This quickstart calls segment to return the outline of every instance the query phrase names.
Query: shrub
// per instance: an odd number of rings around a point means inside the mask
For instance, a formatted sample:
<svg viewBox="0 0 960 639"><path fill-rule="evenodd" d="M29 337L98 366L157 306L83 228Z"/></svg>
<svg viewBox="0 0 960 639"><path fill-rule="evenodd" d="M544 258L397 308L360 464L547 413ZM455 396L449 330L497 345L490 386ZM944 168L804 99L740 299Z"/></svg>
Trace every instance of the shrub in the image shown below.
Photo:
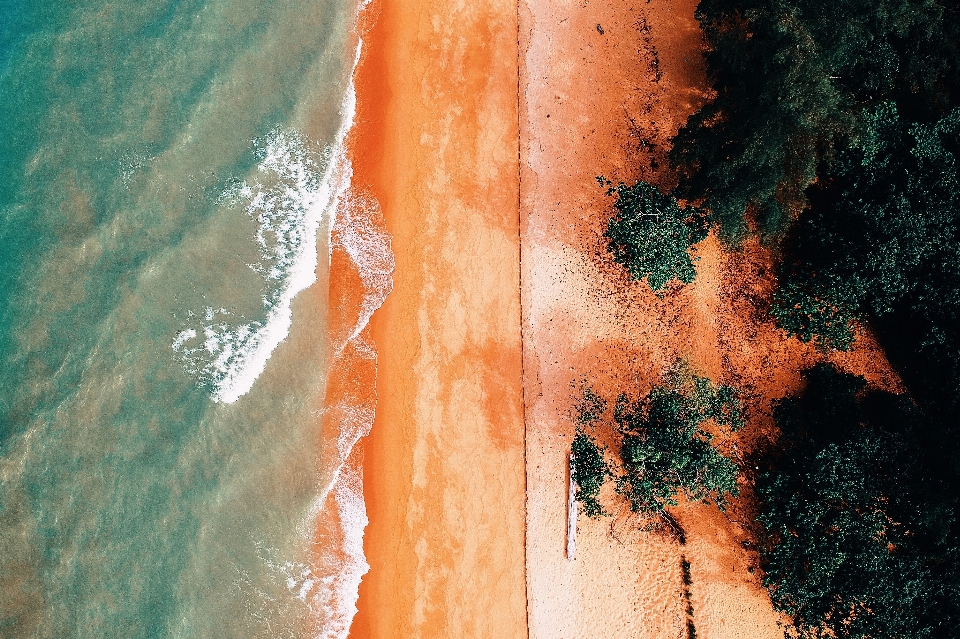
<svg viewBox="0 0 960 639"><path fill-rule="evenodd" d="M602 177L597 177L600 184L608 188L608 194L617 196L613 215L608 224L606 235L609 241L608 248L615 260L626 268L633 278L640 282L646 279L652 290L660 291L673 279L688 285L694 280L696 273L689 249L707 237L711 218L703 211L695 207L682 207L672 195L664 195L651 184L641 181L629 187L621 183L614 187Z"/></svg>
<svg viewBox="0 0 960 639"><path fill-rule="evenodd" d="M695 376L682 366L677 366L669 374L665 384L656 387L642 400L631 402L621 395L614 408L611 422L605 421L606 403L586 386L578 403L577 429L573 444L574 476L578 486L577 497L590 517L606 514L596 500L599 490L608 478L613 478L618 493L627 500L634 512L656 516L664 513L665 506L677 504L677 498L681 493L691 500L712 501L723 507L728 496L737 494L737 464L719 451L709 425L721 433L735 432L743 423L739 398L732 387L713 385L709 379ZM619 453L611 464L606 462L604 452L583 429L583 423L597 429L605 424L611 429L610 435L619 441Z"/></svg>
<svg viewBox="0 0 960 639"><path fill-rule="evenodd" d="M572 447L572 477L576 485L576 498L583 507L585 514L592 518L598 518L607 514L597 499L600 490L610 475L610 470L605 460L604 449L600 448L581 428L577 428Z"/></svg>
<svg viewBox="0 0 960 639"><path fill-rule="evenodd" d="M655 514L668 505L676 505L678 495L683 494L690 500L715 502L722 508L728 495L737 495L737 464L715 447L713 434L706 427L710 421L722 432L735 432L742 424L741 408L734 389L726 386L714 386L709 379L692 375L686 371L673 371L667 384L654 387L648 396L638 403L631 403L621 398L614 412L618 431L622 434L621 459L622 471L617 480L618 492L628 499L633 512Z"/></svg>

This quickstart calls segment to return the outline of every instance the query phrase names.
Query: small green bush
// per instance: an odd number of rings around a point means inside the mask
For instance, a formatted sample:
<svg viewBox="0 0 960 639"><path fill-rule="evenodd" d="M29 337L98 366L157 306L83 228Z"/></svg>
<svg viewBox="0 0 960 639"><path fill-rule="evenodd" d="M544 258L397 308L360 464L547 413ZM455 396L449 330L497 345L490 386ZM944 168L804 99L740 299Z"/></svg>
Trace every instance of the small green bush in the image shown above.
<svg viewBox="0 0 960 639"><path fill-rule="evenodd" d="M606 235L609 241L608 248L617 262L624 266L637 282L646 279L652 290L663 290L671 280L677 280L685 284L694 282L696 271L688 249L707 237L710 225L710 216L704 211L695 207L682 207L673 195L663 195L654 185L641 181L631 186L620 183L616 187L602 177L598 177L601 186L607 186L609 195L616 195L615 212L608 224Z"/></svg>
<svg viewBox="0 0 960 639"><path fill-rule="evenodd" d="M583 507L585 514L592 518L598 518L607 514L597 499L600 490L611 473L604 456L604 449L600 448L582 429L578 428L572 445L572 475L577 488L576 497Z"/></svg>

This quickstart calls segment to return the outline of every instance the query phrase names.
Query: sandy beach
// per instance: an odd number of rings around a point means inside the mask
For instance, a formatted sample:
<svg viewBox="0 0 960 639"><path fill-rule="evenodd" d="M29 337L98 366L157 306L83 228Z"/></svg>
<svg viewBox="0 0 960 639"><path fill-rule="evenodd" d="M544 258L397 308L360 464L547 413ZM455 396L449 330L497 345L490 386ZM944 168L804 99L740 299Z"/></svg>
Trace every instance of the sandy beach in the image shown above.
<svg viewBox="0 0 960 639"><path fill-rule="evenodd" d="M444 0L405 2L387 0L368 9L377 22L365 35L365 50L357 78L359 109L351 139L355 189L365 189L380 202L396 255L395 289L372 321L372 334L378 350L377 411L373 432L363 443L364 492L370 520L363 546L370 568L360 587L359 609L350 637L526 637L524 562L524 444L520 343L516 4L502 1L460 3Z"/></svg>
<svg viewBox="0 0 960 639"><path fill-rule="evenodd" d="M681 561L690 561L693 620L699 637L779 638L779 620L758 580L744 520L750 516L749 490L727 515L708 505L680 505L673 513L686 531L685 545L667 535L640 532L610 494L603 496L617 516L597 521L579 516L576 560L566 558L567 457L572 437L572 384L586 378L601 394L645 393L679 357L698 373L742 389L750 422L736 441L743 454L771 432L771 402L799 387L801 370L826 356L775 329L759 309L770 290L770 256L758 245L731 253L712 236L696 248L698 276L694 284L658 297L608 259L602 235L612 206L594 176L631 182L642 178L669 189L668 140L707 96L695 0L655 0L634 5L608 0L572 4L551 0L459 4L445 0L406 3L384 0L367 9L364 53L357 73L358 115L350 140L355 190L379 201L396 257L395 288L370 324L376 349L376 422L351 462L362 474L369 521L363 548L371 570L364 576L350 637L683 637L688 630ZM897 388L898 380L869 336L863 336L855 350L832 360L884 387Z"/></svg>

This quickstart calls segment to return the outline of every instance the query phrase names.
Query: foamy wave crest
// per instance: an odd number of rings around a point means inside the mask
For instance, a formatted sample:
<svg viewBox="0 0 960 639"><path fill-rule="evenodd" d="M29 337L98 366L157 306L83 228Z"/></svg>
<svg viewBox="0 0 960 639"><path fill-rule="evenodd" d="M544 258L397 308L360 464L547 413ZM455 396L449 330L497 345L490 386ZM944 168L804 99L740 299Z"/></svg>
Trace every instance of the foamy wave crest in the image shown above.
<svg viewBox="0 0 960 639"><path fill-rule="evenodd" d="M190 312L189 317L196 318L196 325L184 326L171 343L185 368L208 386L214 401L232 403L248 392L264 369L274 349L286 338L292 323L291 303L296 295L314 282L317 263L317 233L324 216L331 217L349 184L350 169L343 152L343 142L355 113L355 92L351 84L344 101L342 126L335 143L316 153L299 132L277 129L253 143L259 160L257 177L250 182L244 181L226 190L221 197L226 204L242 204L256 224L255 241L260 249L261 259L250 267L264 279L263 311L266 318L250 321L233 317L224 309L205 308L202 313Z"/></svg>
<svg viewBox="0 0 960 639"><path fill-rule="evenodd" d="M316 553L310 563L282 561L270 552L260 555L294 599L307 605L316 626L311 634L319 639L345 639L355 616L361 578L370 569L363 553L363 535L368 522L363 496L362 468L354 451L357 442L372 430L376 404L376 348L369 336L368 322L392 290L395 261L379 202L349 188L353 168L343 155L334 158L337 187L326 201L324 211L329 211L330 258L346 255L348 265L339 260L337 266L355 270L363 294L342 307L331 308L331 343L328 388L323 414L324 432L337 435L322 441L319 493L298 531L303 538L316 541ZM175 338L179 348L207 333L185 334L189 328ZM352 86L347 99L352 120L355 99ZM252 190L248 196L251 204L257 200ZM271 226L264 238L273 238ZM274 270L264 270L264 276L272 276ZM361 42L358 46L355 64L359 59ZM311 261L311 275L317 263ZM262 206L256 211L273 210ZM217 325L210 324L216 336ZM252 326L250 335L258 331Z"/></svg>
<svg viewBox="0 0 960 639"><path fill-rule="evenodd" d="M294 598L308 605L314 625L311 635L319 639L346 639L356 611L360 581L369 568L363 553L363 534L368 522L363 496L362 469L353 453L358 440L370 433L375 418L376 394L376 350L367 327L370 318L392 290L394 261L391 245L379 205L371 198L347 194L340 201L331 237L332 250L349 256L349 264L338 263L341 267L355 269L362 287L362 298L355 300L356 308L340 308L345 325L340 336L332 334L333 350L330 369L331 385L337 389L335 397L328 395L323 413L324 430L336 434L336 438L324 441L320 456L324 461L318 495L300 527L299 534L306 539L315 539L316 554L310 563L279 560L274 552L261 552L262 559Z"/></svg>
<svg viewBox="0 0 960 639"><path fill-rule="evenodd" d="M363 496L362 469L346 463L341 469L331 493L326 500L326 509L315 510L325 512L324 524L317 533L320 551L312 562L281 560L277 549L257 544L258 553L264 564L287 590L291 601L297 601L309 610L312 629L309 634L317 639L345 639L357 610L358 589L363 576L370 569L363 553L363 532L368 522Z"/></svg>
<svg viewBox="0 0 960 639"><path fill-rule="evenodd" d="M311 515L321 541L314 574L322 575L321 586L313 596L311 607L319 624L316 636L323 639L345 639L355 614L359 583L369 567L363 554L363 533L367 523L360 471L350 460L357 442L371 431L375 416L376 398L376 349L366 330L371 316L383 303L393 287L394 254L379 204L374 199L349 193L341 199L331 236L331 251L345 254L360 280L363 293L357 308L341 309L339 333L331 335L332 347L330 374L337 393L327 396L323 419L328 431L337 433L336 441L325 441L322 458L342 460L328 479Z"/></svg>
<svg viewBox="0 0 960 639"><path fill-rule="evenodd" d="M310 603L317 625L314 636L318 639L345 639L356 614L359 587L362 577L370 569L363 552L363 533L368 523L364 499L361 470L346 463L341 469L333 488L332 500L328 500L328 507L336 512L327 512L325 520L328 530L320 532L327 542L322 545L317 561L317 569L322 575L322 587L318 589Z"/></svg>
<svg viewBox="0 0 960 639"><path fill-rule="evenodd" d="M335 347L338 355L351 340L355 340L367 325L374 312L381 306L393 288L393 273L395 269L395 259L392 249L390 236L386 229L381 208L377 199L356 194L351 191L344 195L338 208L331 235L331 252L341 247L350 258L360 277L365 294L361 303L356 323L348 334L339 336Z"/></svg>

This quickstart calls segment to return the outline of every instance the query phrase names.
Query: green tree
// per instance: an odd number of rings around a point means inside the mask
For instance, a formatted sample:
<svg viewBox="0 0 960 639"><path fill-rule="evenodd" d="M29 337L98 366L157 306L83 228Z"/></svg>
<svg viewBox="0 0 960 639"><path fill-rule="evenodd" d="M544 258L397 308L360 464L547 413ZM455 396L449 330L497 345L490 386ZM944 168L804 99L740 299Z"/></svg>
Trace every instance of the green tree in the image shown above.
<svg viewBox="0 0 960 639"><path fill-rule="evenodd" d="M856 131L857 118L863 108L889 98L918 119L938 118L959 102L960 34L955 5L944 0L701 0L696 13L708 43L707 68L716 96L690 118L675 138L671 160L681 176L677 194L690 201L703 201L719 224L721 236L735 243L754 230L767 237L778 237L804 205L804 189Z"/></svg>
<svg viewBox="0 0 960 639"><path fill-rule="evenodd" d="M778 325L807 342L813 340L829 348L847 348L852 341L854 321L866 321L879 329L881 342L894 357L919 401L942 404L945 410L954 410L960 390L960 286L960 177L957 154L960 150L960 108L931 124L904 123L894 103L885 103L869 110L862 118L863 125L857 142L840 153L829 172L809 192L810 204L786 238L771 313Z"/></svg>
<svg viewBox="0 0 960 639"><path fill-rule="evenodd" d="M654 185L641 181L629 187L622 183L615 186L599 176L600 185L608 187L608 194L616 196L613 215L609 221L606 234L609 241L608 248L616 261L623 265L638 282L646 279L652 290L660 291L673 279L688 285L695 279L696 271L688 249L707 237L711 218L702 210L695 207L682 207L673 195L664 195Z"/></svg>
<svg viewBox="0 0 960 639"><path fill-rule="evenodd" d="M956 499L938 461L937 444L918 409L904 396L868 391L864 380L823 365L808 371L805 391L780 403L774 415L782 432L780 446L766 454L755 488L760 502L761 550L765 584L776 608L791 617L793 636L874 639L912 637L960 637L958 550L955 513Z"/></svg>
<svg viewBox="0 0 960 639"><path fill-rule="evenodd" d="M617 479L618 492L626 498L635 512L654 514L663 510L666 505L677 505L677 497L681 494L694 501L712 501L723 507L727 496L737 494L737 463L717 450L710 424L720 433L729 433L738 430L742 424L741 406L734 390L727 386L714 386L708 378L698 377L680 369L672 372L667 384L654 387L648 396L639 402L629 402L622 395L614 410L614 421L622 437L620 455L621 471Z"/></svg>
<svg viewBox="0 0 960 639"><path fill-rule="evenodd" d="M693 115L675 137L671 160L682 175L678 192L689 200L703 200L718 222L722 237L734 243L748 235L748 209L762 233L775 234L784 229L797 193L814 178L818 155L847 124L841 108L842 97L829 77L830 73L817 53L817 46L794 8L785 3L766 2L730 3L704 0L697 9L697 17L712 48L706 59L717 96Z"/></svg>
<svg viewBox="0 0 960 639"><path fill-rule="evenodd" d="M612 411L612 421L605 421L606 404L588 389L577 403L577 430L573 444L574 476L579 488L577 495L588 515L594 517L606 514L596 499L602 485L612 477L618 493L627 500L633 511L647 515L661 515L667 505L676 505L679 494L696 501L712 501L723 507L728 496L737 494L738 464L718 450L715 434L728 434L739 429L743 422L740 401L732 387L714 385L707 379L693 374L678 364L669 374L665 383L657 386L643 399L632 402L621 394ZM584 430L586 424L595 429L605 424L610 428L608 435L619 442L618 453L610 464L605 460L604 452Z"/></svg>

